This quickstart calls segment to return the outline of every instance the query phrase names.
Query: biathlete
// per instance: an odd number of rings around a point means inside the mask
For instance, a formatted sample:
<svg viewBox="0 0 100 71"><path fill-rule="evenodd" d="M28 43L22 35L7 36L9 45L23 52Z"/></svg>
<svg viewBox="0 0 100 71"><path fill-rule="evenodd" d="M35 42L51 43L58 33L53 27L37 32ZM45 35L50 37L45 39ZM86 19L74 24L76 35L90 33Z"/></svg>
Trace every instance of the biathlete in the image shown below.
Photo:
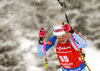
<svg viewBox="0 0 100 71"><path fill-rule="evenodd" d="M62 71L87 71L85 67L86 67L86 66L79 53L80 52L76 50L75 47L72 42L69 36L69 33L71 33L71 35L73 38L76 44L80 51L81 52L83 51L80 49L88 47L87 46L87 44L85 40L77 33L73 30L72 30L71 26L66 23L62 21L61 21L59 22L58 22L55 24L54 25L53 34L55 35L51 37L45 45L46 49L46 51L49 51L50 48L54 47L56 40L58 40L58 42L56 48L56 53L59 60L60 66L61 64ZM47 36L46 35L46 30L40 29L39 34L39 36L40 40L39 38L38 51L38 56L40 57L44 56L43 40L43 37Z"/></svg>

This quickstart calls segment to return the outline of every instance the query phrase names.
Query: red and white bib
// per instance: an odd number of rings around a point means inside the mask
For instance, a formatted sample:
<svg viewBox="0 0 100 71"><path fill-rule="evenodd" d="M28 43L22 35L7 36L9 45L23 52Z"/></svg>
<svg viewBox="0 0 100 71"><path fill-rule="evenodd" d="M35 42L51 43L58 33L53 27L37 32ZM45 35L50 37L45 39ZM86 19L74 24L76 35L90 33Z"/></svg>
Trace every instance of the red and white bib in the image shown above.
<svg viewBox="0 0 100 71"><path fill-rule="evenodd" d="M78 67L79 65L83 63L83 61L78 51L75 50L70 43L71 42L66 42L65 44L61 44L59 41L56 48L56 53L59 60L60 64L63 68L69 69Z"/></svg>

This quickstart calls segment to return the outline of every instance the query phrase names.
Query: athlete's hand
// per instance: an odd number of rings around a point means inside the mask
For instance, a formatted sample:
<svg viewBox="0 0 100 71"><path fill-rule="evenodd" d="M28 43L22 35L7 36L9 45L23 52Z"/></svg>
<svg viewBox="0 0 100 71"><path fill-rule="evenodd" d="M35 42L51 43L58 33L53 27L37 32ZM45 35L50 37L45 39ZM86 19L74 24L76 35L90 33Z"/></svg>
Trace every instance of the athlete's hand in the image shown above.
<svg viewBox="0 0 100 71"><path fill-rule="evenodd" d="M65 24L61 27L63 28L65 32L70 32L72 35L74 32L74 31L70 25L66 24Z"/></svg>
<svg viewBox="0 0 100 71"><path fill-rule="evenodd" d="M72 35L74 32L74 31L71 26L71 30L69 31Z"/></svg>
<svg viewBox="0 0 100 71"><path fill-rule="evenodd" d="M85 53L82 53L83 57L85 57Z"/></svg>
<svg viewBox="0 0 100 71"><path fill-rule="evenodd" d="M65 24L61 27L63 28L65 32L69 32L71 29L71 27L67 24Z"/></svg>
<svg viewBox="0 0 100 71"><path fill-rule="evenodd" d="M39 37L42 38L46 36L46 29L45 31L42 27L39 32Z"/></svg>

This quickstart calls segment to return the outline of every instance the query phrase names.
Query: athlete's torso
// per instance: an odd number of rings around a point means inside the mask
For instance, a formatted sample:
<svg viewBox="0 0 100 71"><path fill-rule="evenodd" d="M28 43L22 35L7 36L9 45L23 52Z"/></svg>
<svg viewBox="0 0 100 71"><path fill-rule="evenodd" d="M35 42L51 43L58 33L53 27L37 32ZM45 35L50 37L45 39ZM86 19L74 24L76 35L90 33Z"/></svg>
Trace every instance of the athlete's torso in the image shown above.
<svg viewBox="0 0 100 71"><path fill-rule="evenodd" d="M74 49L70 43L70 42L67 41L65 44L61 44L59 41L56 48L56 53L59 60L60 64L63 68L69 69L77 67L81 64L83 63L83 62L79 53L79 52Z"/></svg>

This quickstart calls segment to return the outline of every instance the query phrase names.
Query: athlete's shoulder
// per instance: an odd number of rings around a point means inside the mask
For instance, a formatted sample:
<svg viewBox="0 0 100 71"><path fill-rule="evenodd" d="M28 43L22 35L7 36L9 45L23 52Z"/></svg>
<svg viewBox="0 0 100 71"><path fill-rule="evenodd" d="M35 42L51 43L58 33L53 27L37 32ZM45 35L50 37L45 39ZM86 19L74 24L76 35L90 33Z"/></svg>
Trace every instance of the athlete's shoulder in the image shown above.
<svg viewBox="0 0 100 71"><path fill-rule="evenodd" d="M47 44L49 43L53 44L54 45L57 38L56 36L53 36L49 38ZM51 44L49 44L49 45L50 45Z"/></svg>
<svg viewBox="0 0 100 71"><path fill-rule="evenodd" d="M49 38L49 42L51 40L56 40L58 38L55 36L53 36Z"/></svg>
<svg viewBox="0 0 100 71"><path fill-rule="evenodd" d="M53 45L55 45L56 40L56 36L53 36L49 38L47 43L46 44L46 50L50 49Z"/></svg>

